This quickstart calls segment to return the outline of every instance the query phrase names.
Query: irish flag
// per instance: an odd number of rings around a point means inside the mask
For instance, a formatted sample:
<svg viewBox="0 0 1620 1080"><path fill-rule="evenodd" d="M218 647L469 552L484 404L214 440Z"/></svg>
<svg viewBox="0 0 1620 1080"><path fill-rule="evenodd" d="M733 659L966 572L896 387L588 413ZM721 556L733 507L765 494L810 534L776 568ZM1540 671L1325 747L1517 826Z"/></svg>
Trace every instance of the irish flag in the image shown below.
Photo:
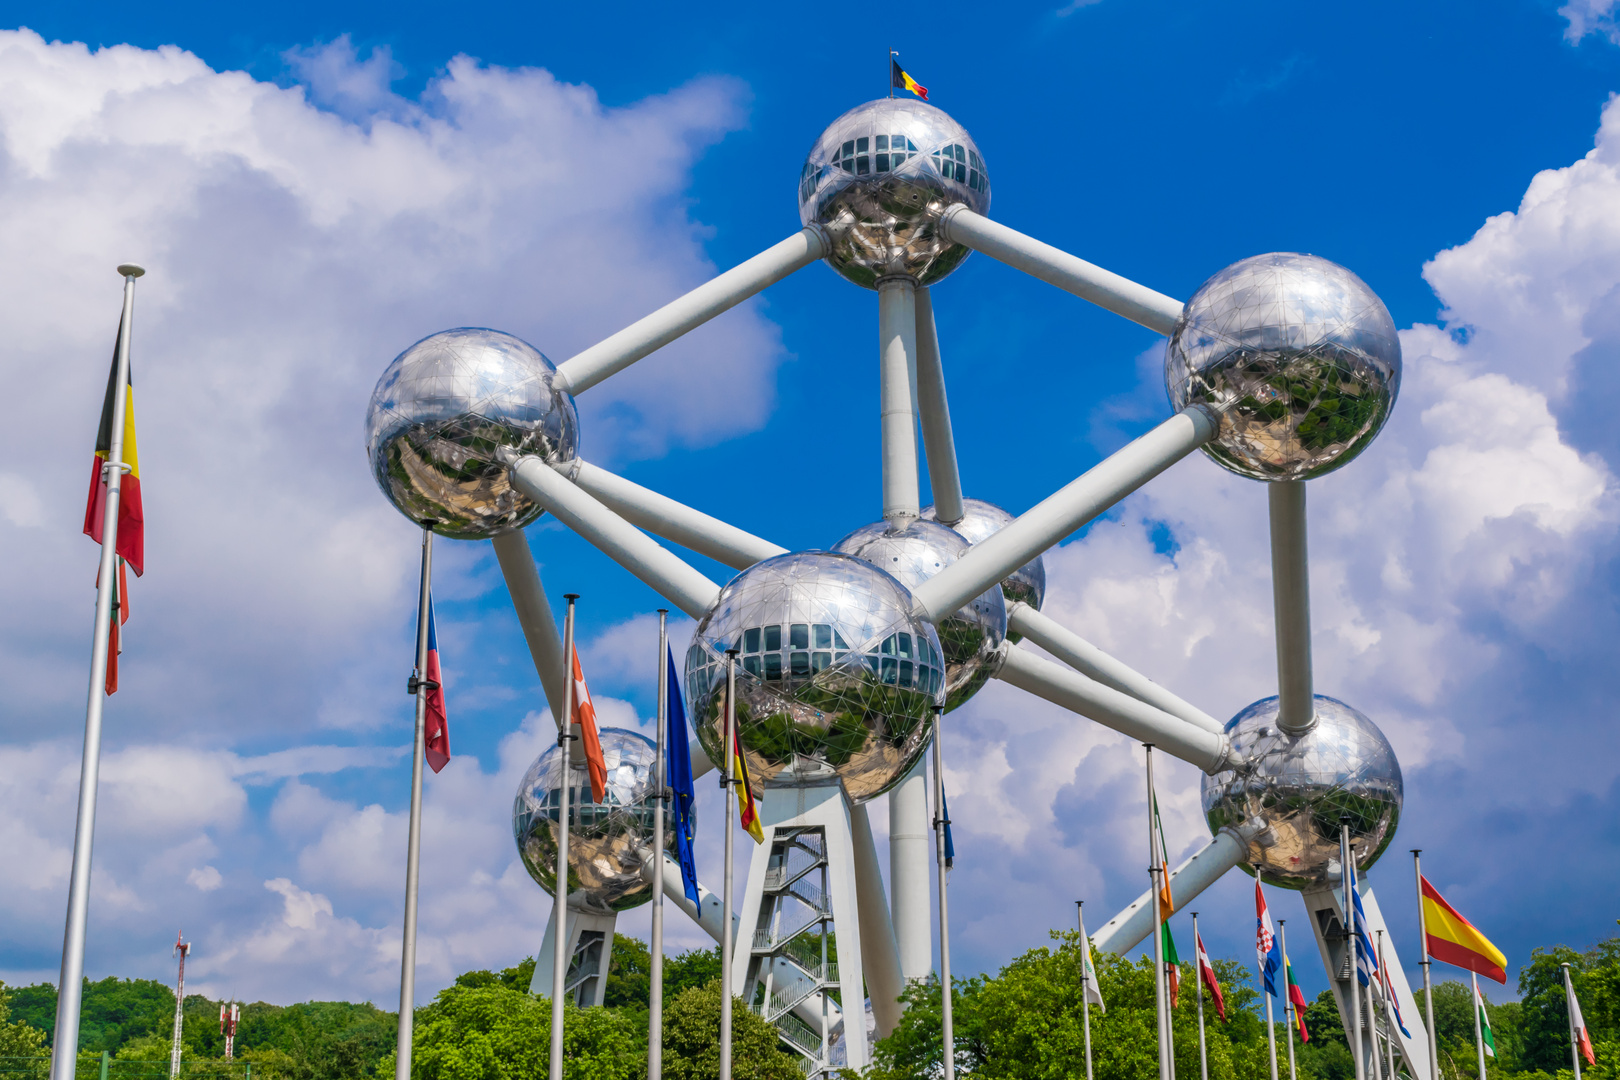
<svg viewBox="0 0 1620 1080"><path fill-rule="evenodd" d="M1476 973L1503 984L1507 982L1504 954L1443 898L1425 877L1420 880L1426 935L1425 948L1432 958Z"/></svg>

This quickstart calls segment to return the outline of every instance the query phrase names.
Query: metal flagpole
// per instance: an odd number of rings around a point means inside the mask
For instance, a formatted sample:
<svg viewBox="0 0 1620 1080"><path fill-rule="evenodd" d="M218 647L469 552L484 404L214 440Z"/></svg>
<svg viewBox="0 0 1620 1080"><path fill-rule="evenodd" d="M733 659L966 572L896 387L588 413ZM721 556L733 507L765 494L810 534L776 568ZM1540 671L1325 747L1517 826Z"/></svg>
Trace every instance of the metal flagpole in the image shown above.
<svg viewBox="0 0 1620 1080"><path fill-rule="evenodd" d="M1352 855L1349 839L1349 816L1341 816L1341 874L1343 911L1349 949L1350 969L1349 996L1352 1005L1351 1046L1353 1055L1355 1080L1365 1080L1365 1068L1361 1030L1361 1014L1360 997L1357 985L1357 966L1358 953L1353 888L1354 869L1350 862Z"/></svg>
<svg viewBox="0 0 1620 1080"><path fill-rule="evenodd" d="M1085 930L1083 914L1083 900L1077 900L1077 915L1082 953L1082 1012L1086 1076L1086 1080L1093 1080L1091 1037L1089 1022L1089 999L1091 971L1091 946Z"/></svg>
<svg viewBox="0 0 1620 1080"><path fill-rule="evenodd" d="M1471 979L1473 995L1473 1007L1479 1080L1486 1080L1486 1069L1481 1018L1481 1011L1483 1007L1476 973L1471 972Z"/></svg>
<svg viewBox="0 0 1620 1080"><path fill-rule="evenodd" d="M954 1057L953 989L951 969L948 912L945 831L949 824L944 801L942 731L943 706L935 706L935 726L933 756L937 883L940 938L940 978L942 998L942 1055L944 1080L955 1080ZM1085 1029L1089 1080L1089 1024Z"/></svg>
<svg viewBox="0 0 1620 1080"><path fill-rule="evenodd" d="M1170 1080L1168 1049L1167 1043L1166 990L1164 979L1163 940L1160 886L1161 867L1154 821L1154 790L1152 759L1153 743L1144 743L1146 754L1146 774L1148 794L1148 807L1147 820L1150 844L1150 889L1153 899L1154 980L1159 1050L1159 1073L1161 1080Z"/></svg>
<svg viewBox="0 0 1620 1080"><path fill-rule="evenodd" d="M1369 972L1368 984L1359 991L1365 996L1365 1017L1368 1048L1371 1057L1367 1063L1367 1070L1370 1080L1384 1080L1382 1073L1382 1064L1380 1060L1377 1023L1372 972ZM1356 941L1358 949L1366 929L1358 924ZM1359 965L1357 965L1355 977L1351 985L1354 991L1360 983ZM1350 848L1352 868L1356 857L1353 841ZM1368 956L1368 967L1371 968L1376 962L1375 956Z"/></svg>
<svg viewBox="0 0 1620 1080"><path fill-rule="evenodd" d="M1266 1012L1266 1028L1269 1057L1270 1080L1278 1080L1278 1071L1272 999L1273 995L1267 992L1264 983L1264 956L1257 956L1257 965L1260 972L1260 990L1265 1002ZM1257 870L1255 879L1263 885L1263 875Z"/></svg>
<svg viewBox="0 0 1620 1080"><path fill-rule="evenodd" d="M56 1015L51 1072L52 1080L73 1080L76 1067L83 991L82 987L93 839L98 790L104 692L107 669L112 597L116 587L116 554L121 482L126 467L122 461L129 365L129 345L132 322L134 282L145 270L128 263L117 268L124 279L121 331L116 347L116 363L111 439L101 478L108 488L104 502L104 516L77 816Z"/></svg>
<svg viewBox="0 0 1620 1080"><path fill-rule="evenodd" d="M656 740L654 779L657 800L654 804L653 901L651 916L651 946L650 953L648 1080L661 1080L664 900L663 891L665 836L665 815L669 806L671 791L667 783L665 755L665 743L669 712L668 683L669 676L667 630L668 609L658 609L659 623Z"/></svg>
<svg viewBox="0 0 1620 1080"><path fill-rule="evenodd" d="M426 678L431 581L433 521L423 522L415 670L408 682L408 690L415 696L412 775L408 833L406 878L402 940L402 958L396 1053L396 1080L409 1080L411 1073L414 1012L414 977L416 950L422 789L425 754L425 723L427 695L431 685Z"/></svg>
<svg viewBox="0 0 1620 1080"><path fill-rule="evenodd" d="M1427 947L1428 937L1422 891L1422 878L1420 862L1421 849L1412 849L1414 860L1415 885L1417 892L1421 950L1425 1005L1425 1022L1431 1067L1431 1080L1439 1080L1436 1028L1434 1021L1434 1010L1431 981L1431 963Z"/></svg>
<svg viewBox="0 0 1620 1080"><path fill-rule="evenodd" d="M566 605L563 658L564 672L563 714L557 718L559 755L558 842L556 881L554 893L553 966L549 1068L549 1080L562 1080L563 1068L564 1002L567 967L572 953L567 930L567 900L569 893L570 788L572 780L572 718L574 710L574 658L575 606L579 594L565 594Z"/></svg>
<svg viewBox="0 0 1620 1080"><path fill-rule="evenodd" d="M1198 929L1197 918L1198 912L1191 912L1194 934L1196 979L1195 988L1196 995L1200 1072L1200 1080L1208 1080L1207 1053L1204 1015L1202 974L1203 964L1201 942Z"/></svg>
<svg viewBox="0 0 1620 1080"><path fill-rule="evenodd" d="M732 968L736 929L733 925L733 819L735 810L736 760L736 713L735 706L737 649L727 649L726 671L727 685L724 720L726 761L721 783L724 794L725 810L722 933L722 985L719 1080L732 1080ZM858 1030L853 1037L860 1037Z"/></svg>
<svg viewBox="0 0 1620 1080"><path fill-rule="evenodd" d="M174 951L179 953L176 999L176 1007L171 1044L170 1067L169 1075L172 1080L180 1075L183 1037L184 977L185 962L190 950L191 946L181 940L181 935L177 935L177 941Z"/></svg>
<svg viewBox="0 0 1620 1080"><path fill-rule="evenodd" d="M1573 1073L1573 1080L1581 1080L1580 1050L1578 1045L1574 1020L1575 1011L1574 996L1569 963L1564 963L1560 965L1563 971L1566 994L1566 1010L1570 1036Z"/></svg>
<svg viewBox="0 0 1620 1080"><path fill-rule="evenodd" d="M1282 948L1284 985L1284 1015L1290 1080L1297 1080L1296 1064L1293 1033L1298 1014L1297 1007L1293 1003L1290 987L1291 979L1286 941L1285 920L1278 919L1278 923L1280 944Z"/></svg>

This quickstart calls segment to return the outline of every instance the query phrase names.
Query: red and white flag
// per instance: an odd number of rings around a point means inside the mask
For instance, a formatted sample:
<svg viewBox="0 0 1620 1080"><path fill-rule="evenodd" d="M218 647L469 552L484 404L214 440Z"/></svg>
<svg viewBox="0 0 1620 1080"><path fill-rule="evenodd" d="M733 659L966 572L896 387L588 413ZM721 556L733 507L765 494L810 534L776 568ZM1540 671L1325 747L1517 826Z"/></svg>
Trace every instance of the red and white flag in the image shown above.
<svg viewBox="0 0 1620 1080"><path fill-rule="evenodd" d="M1195 947L1197 964L1201 980L1208 989L1219 1017L1223 1022L1227 1021L1223 995L1215 972L1199 933L1195 933Z"/></svg>
<svg viewBox="0 0 1620 1080"><path fill-rule="evenodd" d="M1572 985L1567 988L1571 1023L1575 1033L1576 1045L1588 1066L1595 1065L1595 1054L1589 1030L1585 1024L1579 1004Z"/></svg>
<svg viewBox="0 0 1620 1080"><path fill-rule="evenodd" d="M606 773L605 762L598 734L595 714L576 648L572 658L573 696L573 710L572 723L580 726L584 757L592 788L593 802L601 805L606 799Z"/></svg>

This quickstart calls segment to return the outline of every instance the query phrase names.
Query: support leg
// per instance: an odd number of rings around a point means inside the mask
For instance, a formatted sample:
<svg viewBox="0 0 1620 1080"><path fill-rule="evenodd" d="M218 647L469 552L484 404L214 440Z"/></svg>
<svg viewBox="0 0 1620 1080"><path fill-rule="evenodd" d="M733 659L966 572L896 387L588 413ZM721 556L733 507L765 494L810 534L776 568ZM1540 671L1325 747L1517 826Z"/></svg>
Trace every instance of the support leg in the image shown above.
<svg viewBox="0 0 1620 1080"><path fill-rule="evenodd" d="M851 806L850 817L854 858L854 874L861 932L863 966L869 990L878 1038L886 1037L898 1026L902 1011L898 1000L903 988L898 946L885 895L877 853L866 805Z"/></svg>
<svg viewBox="0 0 1620 1080"><path fill-rule="evenodd" d="M1229 870L1241 863L1249 842L1239 831L1224 828L1207 846L1196 853L1171 872L1170 880L1178 911L1182 909ZM1122 955L1146 938L1153 928L1154 905L1152 892L1145 892L1093 934L1093 943L1099 951Z"/></svg>
<svg viewBox="0 0 1620 1080"><path fill-rule="evenodd" d="M563 704L562 673L565 669L561 636L552 611L545 596L537 564L528 545L527 537L521 530L495 536L492 543L545 696L554 716L561 715Z"/></svg>
<svg viewBox="0 0 1620 1080"><path fill-rule="evenodd" d="M926 757L888 794L891 903L892 919L898 946L902 978L908 982L926 979L932 971L929 882L930 851L928 833Z"/></svg>
<svg viewBox="0 0 1620 1080"><path fill-rule="evenodd" d="M1315 726L1310 625L1306 503L1306 490L1304 481L1282 481L1269 484L1268 489L1279 699L1278 727L1289 735L1303 735Z"/></svg>
<svg viewBox="0 0 1620 1080"><path fill-rule="evenodd" d="M962 520L965 510L937 331L929 288L918 288L916 292L917 398L936 519L947 526Z"/></svg>
<svg viewBox="0 0 1620 1080"><path fill-rule="evenodd" d="M921 510L918 470L916 400L917 396L915 284L908 279L892 278L879 282L880 394L882 448L883 517L901 527L918 518Z"/></svg>

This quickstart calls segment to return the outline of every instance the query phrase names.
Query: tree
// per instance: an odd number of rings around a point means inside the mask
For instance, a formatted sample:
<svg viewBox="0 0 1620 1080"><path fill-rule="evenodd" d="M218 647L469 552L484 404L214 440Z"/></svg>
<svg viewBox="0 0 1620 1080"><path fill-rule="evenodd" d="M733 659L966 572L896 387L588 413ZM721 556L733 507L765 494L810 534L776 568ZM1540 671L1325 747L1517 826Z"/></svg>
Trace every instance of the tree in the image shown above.
<svg viewBox="0 0 1620 1080"><path fill-rule="evenodd" d="M46 1050L46 1037L44 1032L21 1021L9 1021L10 1011L10 996L4 983L0 981L0 1058L43 1056Z"/></svg>
<svg viewBox="0 0 1620 1080"><path fill-rule="evenodd" d="M702 987L688 987L667 1000L664 1019L663 1074L669 1080L710 1080L719 1075L719 1046L721 991L718 979ZM776 1030L761 1017L749 1011L741 998L733 999L732 1063L734 1080L804 1080L797 1056L782 1050Z"/></svg>

